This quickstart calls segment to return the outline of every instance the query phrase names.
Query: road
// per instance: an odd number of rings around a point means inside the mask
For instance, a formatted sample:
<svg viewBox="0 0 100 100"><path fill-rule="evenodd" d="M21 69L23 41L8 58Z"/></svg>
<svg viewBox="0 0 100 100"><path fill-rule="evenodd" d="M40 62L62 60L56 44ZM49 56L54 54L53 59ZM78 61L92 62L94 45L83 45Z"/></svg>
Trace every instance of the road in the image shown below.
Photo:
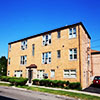
<svg viewBox="0 0 100 100"><path fill-rule="evenodd" d="M0 100L76 100L76 99L64 96L56 95L45 93L39 92L28 90L18 89L10 87L8 87L0 86Z"/></svg>

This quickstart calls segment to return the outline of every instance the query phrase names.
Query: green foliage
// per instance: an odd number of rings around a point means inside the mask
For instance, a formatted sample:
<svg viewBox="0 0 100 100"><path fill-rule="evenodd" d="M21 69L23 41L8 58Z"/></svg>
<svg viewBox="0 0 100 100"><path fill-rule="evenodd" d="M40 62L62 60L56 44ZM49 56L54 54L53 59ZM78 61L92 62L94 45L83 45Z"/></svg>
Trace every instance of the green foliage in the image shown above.
<svg viewBox="0 0 100 100"><path fill-rule="evenodd" d="M39 85L39 81L41 80L38 79L34 79L33 81L33 85Z"/></svg>
<svg viewBox="0 0 100 100"><path fill-rule="evenodd" d="M0 59L0 76L6 76L7 72L7 60L5 56L2 56Z"/></svg>
<svg viewBox="0 0 100 100"><path fill-rule="evenodd" d="M27 78L21 78L23 77L19 78L15 77L1 76L0 79L2 81L10 82L12 85L17 85L15 86L20 85L22 86L26 84L28 80Z"/></svg>
<svg viewBox="0 0 100 100"><path fill-rule="evenodd" d="M33 81L33 85L37 85L51 87L56 87L68 89L74 89L81 90L81 84L79 82L71 83L68 81L54 80L44 79L40 80L38 79L34 79Z"/></svg>
<svg viewBox="0 0 100 100"><path fill-rule="evenodd" d="M9 79L12 77L4 76L0 76L0 80L3 81L9 82Z"/></svg>
<svg viewBox="0 0 100 100"><path fill-rule="evenodd" d="M22 86L26 84L28 80L27 78L18 78L12 77L14 78L9 79L9 81L11 84L16 86L21 85Z"/></svg>
<svg viewBox="0 0 100 100"><path fill-rule="evenodd" d="M76 89L81 90L81 84L78 82L75 83L75 82L71 83L69 85L70 90L71 89Z"/></svg>

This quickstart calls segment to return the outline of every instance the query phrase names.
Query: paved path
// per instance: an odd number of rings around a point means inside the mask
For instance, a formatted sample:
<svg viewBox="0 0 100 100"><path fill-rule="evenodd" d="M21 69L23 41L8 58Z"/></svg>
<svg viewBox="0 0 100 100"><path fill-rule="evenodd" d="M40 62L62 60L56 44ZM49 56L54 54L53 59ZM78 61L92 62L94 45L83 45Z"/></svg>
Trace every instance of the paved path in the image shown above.
<svg viewBox="0 0 100 100"><path fill-rule="evenodd" d="M96 96L100 97L100 88L95 88L93 87L88 89L87 87L87 89L83 91L71 90L64 89L56 88L47 87L41 86L32 85L33 87L37 87L50 89L57 90L68 91L69 92L80 93L89 95ZM8 82L4 82L0 81L0 83L6 83ZM8 83L9 85L9 82ZM20 90L21 90L21 89L20 88ZM23 89L22 88L22 90L23 90ZM95 92L95 93L94 94L94 92ZM1 99L0 98L0 100L1 100Z"/></svg>
<svg viewBox="0 0 100 100"><path fill-rule="evenodd" d="M54 88L41 86L32 85L35 87L45 88L50 89L56 90L60 90L69 92L80 93L89 95L96 96L100 97L100 94L94 93L83 91L72 90L62 89L58 88ZM99 89L99 91L100 91L100 90Z"/></svg>
<svg viewBox="0 0 100 100"><path fill-rule="evenodd" d="M64 96L56 95L45 93L33 91L24 89L17 88L4 86L0 86L0 100L76 100L76 99Z"/></svg>

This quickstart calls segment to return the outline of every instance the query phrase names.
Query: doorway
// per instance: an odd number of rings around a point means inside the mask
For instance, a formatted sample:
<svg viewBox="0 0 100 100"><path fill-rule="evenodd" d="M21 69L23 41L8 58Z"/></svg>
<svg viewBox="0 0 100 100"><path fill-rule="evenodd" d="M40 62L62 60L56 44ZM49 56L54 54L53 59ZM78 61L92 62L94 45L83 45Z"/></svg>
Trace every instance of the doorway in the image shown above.
<svg viewBox="0 0 100 100"><path fill-rule="evenodd" d="M33 74L32 75L33 70L29 69L28 71L28 75L29 83L31 83Z"/></svg>

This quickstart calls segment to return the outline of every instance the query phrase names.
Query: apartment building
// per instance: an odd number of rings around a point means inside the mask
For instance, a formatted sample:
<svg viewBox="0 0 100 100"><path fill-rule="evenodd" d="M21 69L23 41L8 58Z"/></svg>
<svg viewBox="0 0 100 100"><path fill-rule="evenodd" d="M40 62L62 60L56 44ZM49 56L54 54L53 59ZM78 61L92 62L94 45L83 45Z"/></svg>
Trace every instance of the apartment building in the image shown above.
<svg viewBox="0 0 100 100"><path fill-rule="evenodd" d="M100 51L95 50L91 50L91 61L92 73L93 79L94 77L95 76L100 76Z"/></svg>
<svg viewBox="0 0 100 100"><path fill-rule="evenodd" d="M7 75L10 76L23 77L27 77L29 78L29 82L31 82L32 79L37 79L35 78L42 79L44 78L45 75L48 79L55 80L63 80L73 82L80 82L83 88L87 87L91 82L91 78L92 74L91 69L92 71L91 65L91 61L90 59L91 55L90 44L91 38L86 29L82 23L83 22L78 22L80 23L77 23L59 28L42 33L29 37L19 40L12 42L8 44L8 60Z"/></svg>

